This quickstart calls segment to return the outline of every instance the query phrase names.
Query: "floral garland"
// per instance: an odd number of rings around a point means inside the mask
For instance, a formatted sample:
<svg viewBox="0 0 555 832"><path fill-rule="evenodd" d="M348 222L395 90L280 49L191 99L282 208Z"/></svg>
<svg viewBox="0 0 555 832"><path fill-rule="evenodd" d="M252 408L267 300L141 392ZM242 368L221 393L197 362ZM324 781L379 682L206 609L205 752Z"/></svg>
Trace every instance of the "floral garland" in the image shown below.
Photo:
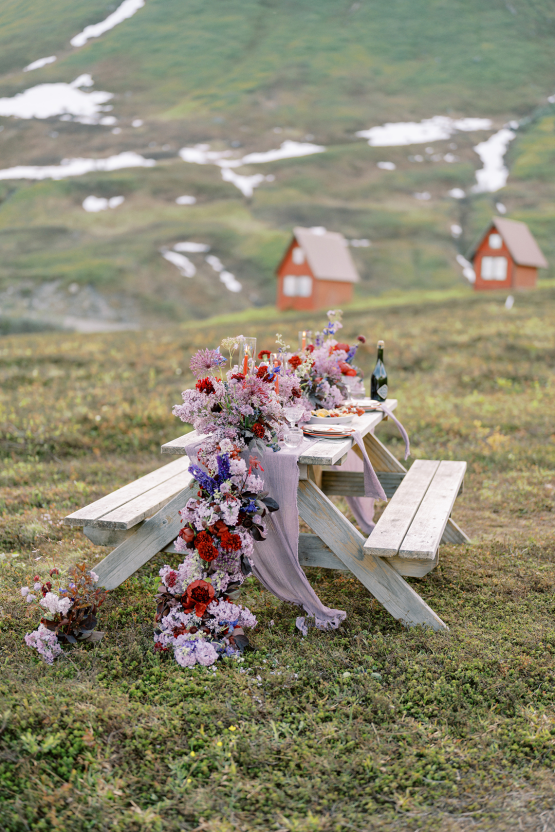
<svg viewBox="0 0 555 832"><path fill-rule="evenodd" d="M216 466L207 473L195 464L189 468L199 486L198 497L190 499L180 514L185 523L175 543L177 551L187 552L187 556L176 570L166 565L159 572L162 581L157 597L155 649L161 652L173 651L174 658L182 667L190 667L196 664L211 665L221 656L238 658L249 643L243 629L255 627L257 620L250 610L235 603L240 594L241 585L251 570L249 558L253 549L253 540L264 540L266 532L263 518L270 512L278 510L278 505L264 490L263 480L254 472L261 467L256 458L251 457L248 468L244 459L240 458L236 446L216 456ZM221 440L227 449L231 440Z"/></svg>
<svg viewBox="0 0 555 832"><path fill-rule="evenodd" d="M161 583L157 597L155 650L166 653L171 651L180 666L211 665L220 657L238 658L250 644L243 630L257 625L256 617L246 608L237 603L245 577L250 573L254 540L263 541L266 535L264 517L280 508L264 489L263 479L256 473L263 470L254 453L262 453L268 448L278 452L284 429L284 404L303 398L300 383L294 375L281 379L279 386L275 384L276 369L266 362L246 375L232 364L232 356L243 336L223 340L222 347L229 350L231 368L224 376L222 368L226 361L219 349L198 351L191 359L190 367L197 380L194 388L182 392L183 404L174 406L173 413L208 437L197 453L199 464L188 467L199 487L197 498L191 498L180 513L184 523L174 546L188 555L176 570L166 564L160 571ZM248 448L250 453L248 466L243 456Z"/></svg>
<svg viewBox="0 0 555 832"><path fill-rule="evenodd" d="M327 312L328 322L321 335L317 335L314 344L308 344L305 349L291 355L287 359L287 364L299 380L303 397L308 403L309 410L323 408L332 409L343 403L351 394L352 385L363 392L362 372L354 363L358 347L366 341L365 336L359 335L356 344L352 345L337 341L334 336L342 327L342 310L331 310ZM278 344L284 343L278 337Z"/></svg>
<svg viewBox="0 0 555 832"><path fill-rule="evenodd" d="M98 641L102 638L103 633L95 632L97 621L97 611L107 597L107 591L96 587L98 576L81 563L69 570L67 585L62 585L61 580L56 590L50 580L43 582L38 574L33 577L32 586L23 586L20 591L27 603L33 607L41 607L44 614L37 630L26 634L25 639L27 646L36 649L43 659L50 664L63 653L61 644ZM53 579L61 573L56 567L49 571L49 577Z"/></svg>

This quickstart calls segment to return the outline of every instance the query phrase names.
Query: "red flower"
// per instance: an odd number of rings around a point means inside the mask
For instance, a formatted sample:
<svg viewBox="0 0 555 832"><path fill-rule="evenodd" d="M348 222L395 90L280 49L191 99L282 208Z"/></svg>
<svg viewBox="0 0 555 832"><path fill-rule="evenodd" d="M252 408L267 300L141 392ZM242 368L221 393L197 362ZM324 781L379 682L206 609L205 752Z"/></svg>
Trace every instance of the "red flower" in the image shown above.
<svg viewBox="0 0 555 832"><path fill-rule="evenodd" d="M361 343L363 344L366 343L366 339L365 336L361 335L359 335L358 337L357 335L357 340Z"/></svg>
<svg viewBox="0 0 555 832"><path fill-rule="evenodd" d="M274 379L268 374L268 365L262 365L257 369L256 377L263 380L263 381L270 382Z"/></svg>
<svg viewBox="0 0 555 832"><path fill-rule="evenodd" d="M302 361L300 357L296 355L293 355L288 361L288 362L291 366L293 369L297 369L302 363Z"/></svg>
<svg viewBox="0 0 555 832"><path fill-rule="evenodd" d="M243 373L238 373L240 372L233 374L231 377L231 379L240 381L244 381L246 377Z"/></svg>
<svg viewBox="0 0 555 832"><path fill-rule="evenodd" d="M214 545L212 536L208 532L204 531L196 535L195 546L200 556L205 562L210 562L214 560L218 557L218 550Z"/></svg>
<svg viewBox="0 0 555 832"><path fill-rule="evenodd" d="M271 353L269 350L264 350L266 349L262 350L258 353L258 358L259 360L263 360L264 356L267 356L269 360Z"/></svg>
<svg viewBox="0 0 555 832"><path fill-rule="evenodd" d="M293 398L300 398L302 395L301 391L300 391L296 389L292 389L291 394Z"/></svg>
<svg viewBox="0 0 555 832"><path fill-rule="evenodd" d="M309 353L311 353L313 352L315 348L313 344L311 344L307 346L306 349Z"/></svg>
<svg viewBox="0 0 555 832"><path fill-rule="evenodd" d="M169 588L175 586L178 577L176 572L172 570L166 574L165 579L166 586Z"/></svg>
<svg viewBox="0 0 555 832"><path fill-rule="evenodd" d="M215 392L215 389L212 382L211 378L205 377L207 378L199 379L196 383L196 389L208 395Z"/></svg>
<svg viewBox="0 0 555 832"><path fill-rule="evenodd" d="M227 530L222 533L220 541L222 548L228 551L239 551L242 546L241 537L237 534L232 534Z"/></svg>
<svg viewBox="0 0 555 832"><path fill-rule="evenodd" d="M51 569L49 573L51 577L59 574L59 570L55 567Z"/></svg>
<svg viewBox="0 0 555 832"><path fill-rule="evenodd" d="M186 543L190 543L194 540L195 536L195 531L188 526L181 529L178 536L182 538Z"/></svg>
<svg viewBox="0 0 555 832"><path fill-rule="evenodd" d="M340 369L342 374L348 376L352 377L358 375L355 369L345 362L341 362L339 365L339 369Z"/></svg>
<svg viewBox="0 0 555 832"><path fill-rule="evenodd" d="M264 427L261 423L257 422L253 424L252 429L253 434L258 438L264 438L265 434L265 429Z"/></svg>
<svg viewBox="0 0 555 832"><path fill-rule="evenodd" d="M341 350L347 352L349 352L350 347L349 344L343 343L338 343L334 346L333 350L336 351Z"/></svg>
<svg viewBox="0 0 555 832"><path fill-rule="evenodd" d="M189 612L195 609L195 614L200 618L204 615L208 606L215 597L215 591L212 585L201 579L191 582L187 588L182 600L184 611Z"/></svg>

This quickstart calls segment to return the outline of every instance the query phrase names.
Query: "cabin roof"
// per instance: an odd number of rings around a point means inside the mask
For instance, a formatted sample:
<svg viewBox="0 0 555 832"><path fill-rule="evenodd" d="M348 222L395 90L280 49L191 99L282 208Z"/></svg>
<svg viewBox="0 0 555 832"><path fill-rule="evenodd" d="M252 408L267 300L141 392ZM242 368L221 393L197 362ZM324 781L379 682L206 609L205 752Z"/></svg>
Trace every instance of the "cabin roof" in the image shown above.
<svg viewBox="0 0 555 832"><path fill-rule="evenodd" d="M315 278L322 280L356 283L360 280L349 250L347 241L341 233L326 231L322 229L315 230L307 228L294 227L294 238L302 249Z"/></svg>
<svg viewBox="0 0 555 832"><path fill-rule="evenodd" d="M497 230L505 243L513 260L517 265L533 267L548 268L548 263L526 223L505 218L494 217L486 232L480 236L478 241L471 251L469 259L473 259L480 245L493 228Z"/></svg>

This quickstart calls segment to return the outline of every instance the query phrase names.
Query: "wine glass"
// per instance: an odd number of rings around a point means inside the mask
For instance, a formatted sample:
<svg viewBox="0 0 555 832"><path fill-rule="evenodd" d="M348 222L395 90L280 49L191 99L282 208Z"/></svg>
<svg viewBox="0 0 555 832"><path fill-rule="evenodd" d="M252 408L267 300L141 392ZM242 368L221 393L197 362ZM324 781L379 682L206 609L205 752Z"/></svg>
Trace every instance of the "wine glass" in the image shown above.
<svg viewBox="0 0 555 832"><path fill-rule="evenodd" d="M294 405L288 405L284 407L284 412L287 419L290 424L291 428L295 427L297 422L303 414L304 410L304 406Z"/></svg>

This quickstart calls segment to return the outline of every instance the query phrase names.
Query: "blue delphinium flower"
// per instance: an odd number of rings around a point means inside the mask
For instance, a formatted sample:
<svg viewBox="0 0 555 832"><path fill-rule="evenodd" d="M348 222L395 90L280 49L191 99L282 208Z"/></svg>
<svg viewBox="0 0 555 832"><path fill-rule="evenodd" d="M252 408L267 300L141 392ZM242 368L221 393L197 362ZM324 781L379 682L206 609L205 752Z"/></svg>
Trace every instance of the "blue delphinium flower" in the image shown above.
<svg viewBox="0 0 555 832"><path fill-rule="evenodd" d="M201 488L212 495L217 488L217 484L214 479L201 469L199 466L193 464L188 469L189 474L190 472L199 484Z"/></svg>

